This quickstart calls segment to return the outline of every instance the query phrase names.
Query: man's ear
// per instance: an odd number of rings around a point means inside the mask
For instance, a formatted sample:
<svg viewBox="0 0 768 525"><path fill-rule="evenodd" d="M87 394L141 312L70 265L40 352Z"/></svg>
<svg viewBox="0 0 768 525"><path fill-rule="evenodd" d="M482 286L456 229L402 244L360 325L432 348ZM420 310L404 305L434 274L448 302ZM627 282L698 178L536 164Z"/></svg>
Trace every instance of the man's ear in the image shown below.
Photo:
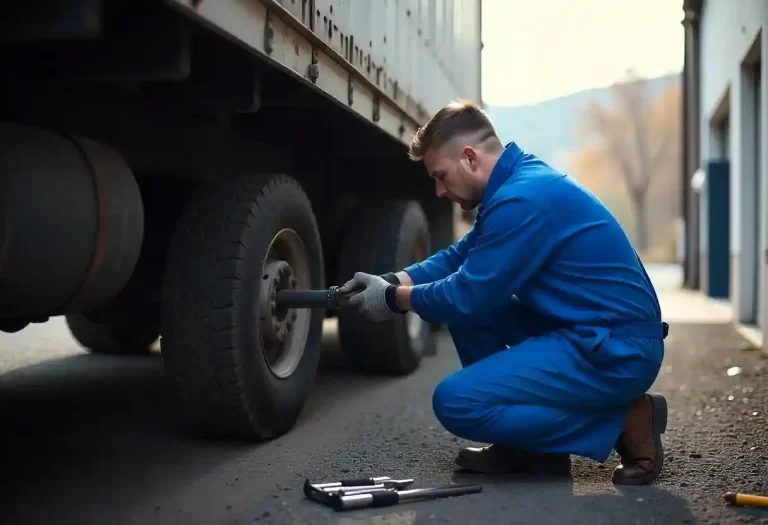
<svg viewBox="0 0 768 525"><path fill-rule="evenodd" d="M462 155L466 160L470 166L475 166L478 160L477 151L471 146L465 146L462 150Z"/></svg>

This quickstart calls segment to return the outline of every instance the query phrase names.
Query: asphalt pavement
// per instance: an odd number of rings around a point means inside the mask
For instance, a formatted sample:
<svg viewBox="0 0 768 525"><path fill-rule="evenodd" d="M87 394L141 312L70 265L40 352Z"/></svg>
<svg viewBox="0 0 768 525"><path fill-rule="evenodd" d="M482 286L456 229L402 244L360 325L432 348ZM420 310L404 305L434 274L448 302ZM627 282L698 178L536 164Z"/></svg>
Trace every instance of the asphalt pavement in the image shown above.
<svg viewBox="0 0 768 525"><path fill-rule="evenodd" d="M316 387L294 431L264 445L198 440L179 434L159 356L119 358L87 355L72 341L61 318L16 334L0 334L0 420L3 430L0 452L0 522L4 524L339 524L582 524L705 524L768 523L768 510L729 507L720 500L725 490L768 494L768 362L759 351L744 350L744 344L727 319L688 323L683 316L672 323L664 367L654 389L668 396L671 417L665 439L668 467L653 486L622 488L609 483L616 456L603 465L575 457L572 479L562 479L456 474L452 460L460 447L471 444L447 434L431 412L431 393L437 382L460 366L449 338L442 333L437 355L426 358L417 372L406 378L369 378L344 370L331 329ZM301 487L306 478L316 481L371 475L415 478L417 487L450 483L481 483L481 494L367 510L339 513L305 500Z"/></svg>

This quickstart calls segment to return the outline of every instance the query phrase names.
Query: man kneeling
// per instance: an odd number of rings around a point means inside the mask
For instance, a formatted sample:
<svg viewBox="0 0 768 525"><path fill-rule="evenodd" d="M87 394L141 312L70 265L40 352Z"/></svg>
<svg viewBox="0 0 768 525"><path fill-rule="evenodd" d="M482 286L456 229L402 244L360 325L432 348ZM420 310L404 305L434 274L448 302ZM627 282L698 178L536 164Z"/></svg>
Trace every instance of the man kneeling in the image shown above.
<svg viewBox="0 0 768 525"><path fill-rule="evenodd" d="M411 310L427 321L447 324L463 368L439 383L432 398L435 415L447 430L462 438L492 445L461 450L456 461L466 469L489 473L512 472L570 472L570 455L579 455L603 462L616 450L622 461L613 474L614 484L650 484L662 470L663 452L660 436L667 426L667 406L663 396L646 394L660 371L668 327L662 320L656 292L635 250L616 218L597 198L571 178L511 142L504 147L484 111L469 102L447 104L413 137L409 157L423 163L439 195L459 204L464 210L478 209L475 226L456 244L400 271L381 276L359 272L341 289L356 292L349 301L372 320L384 320Z"/></svg>

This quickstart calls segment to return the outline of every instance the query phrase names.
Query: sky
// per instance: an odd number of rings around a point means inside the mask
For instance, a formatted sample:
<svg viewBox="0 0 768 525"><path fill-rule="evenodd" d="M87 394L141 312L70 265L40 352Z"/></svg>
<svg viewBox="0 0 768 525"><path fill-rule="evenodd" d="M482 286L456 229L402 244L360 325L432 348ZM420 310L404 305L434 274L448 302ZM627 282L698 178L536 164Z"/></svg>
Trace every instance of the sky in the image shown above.
<svg viewBox="0 0 768 525"><path fill-rule="evenodd" d="M629 67L643 76L653 77L683 70L683 52L682 0L482 0L483 50L482 64L483 102L492 105L525 105L595 87L607 86L622 78Z"/></svg>

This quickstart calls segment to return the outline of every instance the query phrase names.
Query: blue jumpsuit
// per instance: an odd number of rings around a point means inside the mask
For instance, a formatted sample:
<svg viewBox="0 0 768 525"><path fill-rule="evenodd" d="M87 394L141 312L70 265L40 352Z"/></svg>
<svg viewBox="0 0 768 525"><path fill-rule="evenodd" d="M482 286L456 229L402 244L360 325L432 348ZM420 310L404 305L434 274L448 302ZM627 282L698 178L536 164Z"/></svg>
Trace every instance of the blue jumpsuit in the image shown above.
<svg viewBox="0 0 768 525"><path fill-rule="evenodd" d="M508 145L493 170L473 228L459 242L421 262L405 268L415 284L411 294L412 309L428 322L445 322L456 346L463 368L442 381L433 392L433 407L437 418L448 431L468 440L505 445L531 451L580 455L601 462L607 460L623 427L630 402L647 391L655 381L662 362L667 325L662 322L659 302L649 277L619 222L599 200L569 177L513 143Z"/></svg>

